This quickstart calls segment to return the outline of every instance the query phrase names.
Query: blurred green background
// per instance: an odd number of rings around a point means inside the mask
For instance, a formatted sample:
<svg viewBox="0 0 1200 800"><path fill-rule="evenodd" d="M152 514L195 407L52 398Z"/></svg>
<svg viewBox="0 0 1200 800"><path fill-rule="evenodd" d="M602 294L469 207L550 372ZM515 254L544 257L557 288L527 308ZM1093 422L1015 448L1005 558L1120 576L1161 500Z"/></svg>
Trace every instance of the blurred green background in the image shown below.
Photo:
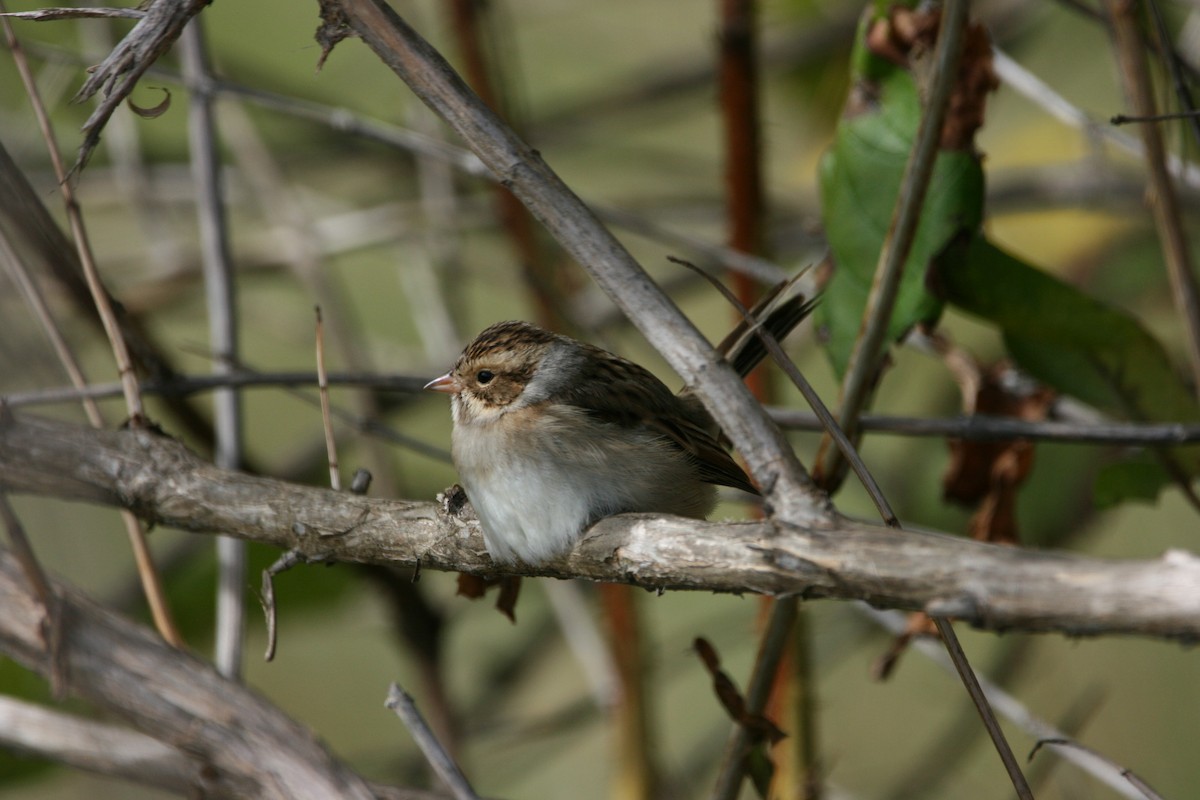
<svg viewBox="0 0 1200 800"><path fill-rule="evenodd" d="M422 209L419 164L405 152L228 94L219 100L245 364L257 370L312 370L313 305L320 302L330 329L329 366L431 377L445 370L464 341L493 320L536 315L488 183L453 174L451 211ZM616 0L595 4L507 0L492 4L493 62L518 127L583 199L716 245L725 238L720 128L713 77L718 4L663 0ZM513 626L485 603L456 598L454 576L425 571L419 585L445 619L444 674L447 696L462 725L462 764L481 794L509 798L611 797L613 732L537 581L527 581ZM990 189L985 227L991 239L1139 318L1185 364L1179 329L1135 160L1056 120L1004 85L993 95L979 140ZM869 666L889 645L889 636L849 603L819 602L808 606L821 767L832 796L858 798L1006 798L1013 793L956 680L915 652L907 654L889 682L871 681ZM385 597L353 567L301 566L276 580L280 618L278 658L265 665L262 618L251 596L246 679L371 778L401 784L428 780L408 734L382 704L389 681L400 680L425 707L429 683L396 632ZM1200 663L1194 650L1158 641L985 634L960 632L977 670L991 672L1030 710L1145 778L1166 797L1191 797L1200 783ZM186 136L186 92L169 73L144 77L133 100L152 107L169 87L173 106L150 121L122 109L78 185L100 267L116 297L145 319L182 368L201 374L211 369ZM850 43L859 6L837 2L771 0L761 5L763 119L771 258L790 272L820 259L823 248L814 175L845 98ZM343 41L317 72L316 4L282 0L217 2L202 14L217 72L235 84L453 140L359 41ZM702 635L718 648L727 671L743 685L753 657L761 608L756 598L675 593L637 597L645 618L649 694L665 797L705 797L729 726L690 647ZM1115 454L1083 446L1042 444L1018 508L1024 542L1114 557L1153 557L1172 547L1196 550L1196 515L1173 489L1157 503L1095 513L1089 491L1097 466ZM973 4L999 47L1083 110L1102 120L1123 109L1107 33L1065 4L1000 0ZM47 566L97 597L144 618L127 543L115 511L18 497L17 509ZM130 24L90 21L15 24L30 53L65 152L74 152L90 104L68 104L85 72ZM319 485L325 480L321 422L311 394L258 389L245 393L246 452L263 472ZM942 441L869 436L862 454L906 523L961 533L970 514L940 500L947 451ZM210 539L157 529L151 538L191 645L210 649L213 573ZM5 276L0 278L0 393L65 384L45 339ZM678 381L635 331L618 321L582 271L545 240L543 249L589 338ZM358 434L342 428L341 462L348 472L363 463L386 477L371 493L428 500L456 478L445 461L388 445L384 465ZM877 398L876 412L927 416L958 413L958 390L940 363L901 348ZM685 277L665 256L698 257L682 244L617 228L617 233L713 340L733 319L709 287ZM62 205L26 98L8 56L0 59L0 135L57 216ZM31 798L159 797L127 784L6 757L0 763L0 794ZM444 397L398 397L386 417L393 429L448 450L449 418ZM1045 751L1031 765L1039 798L1103 798L1117 795ZM78 315L59 302L67 332L96 382L116 380L106 344ZM458 64L446 8L439 2L395 2L407 19ZM811 330L803 329L789 349L824 397L836 398L836 383ZM1000 339L989 327L950 311L943 322L955 340L986 360L1001 355ZM0 662L0 691L45 698L42 684L8 662ZM873 515L861 491L850 482L836 499L846 514ZM1111 191L1071 191L1079 174L1112 176ZM119 166L121 148L138 153L140 189ZM457 338L440 336L429 310L444 308ZM795 434L797 453L809 464L817 437ZM1018 756L1034 744L1025 733L1006 725ZM250 582L277 554L256 548ZM430 296L421 278L441 274L444 298ZM353 390L334 389L335 404L358 409ZM60 406L36 410L82 421L76 408ZM124 416L120 401L105 402L111 425ZM1183 190L1193 231L1197 192ZM1176 27L1196 11L1170 6ZM717 513L737 517L746 509L727 503ZM802 405L780 385L779 404ZM151 412L177 435L160 404Z"/></svg>

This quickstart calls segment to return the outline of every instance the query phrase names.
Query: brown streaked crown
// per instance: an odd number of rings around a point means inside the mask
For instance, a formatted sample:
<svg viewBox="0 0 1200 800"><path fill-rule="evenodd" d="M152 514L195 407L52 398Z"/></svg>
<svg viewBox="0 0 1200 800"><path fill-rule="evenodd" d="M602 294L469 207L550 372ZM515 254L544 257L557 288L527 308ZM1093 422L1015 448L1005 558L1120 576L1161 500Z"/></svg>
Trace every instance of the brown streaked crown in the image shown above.
<svg viewBox="0 0 1200 800"><path fill-rule="evenodd" d="M548 344L559 338L554 334L535 325L522 321L506 321L493 324L481 332L464 350L458 362L479 360L501 352Z"/></svg>
<svg viewBox="0 0 1200 800"><path fill-rule="evenodd" d="M474 400L488 406L497 407L508 406L519 397L537 370L547 348L560 338L556 335L529 323L518 321L508 321L494 324L483 331L466 347L456 363L453 372L464 393Z"/></svg>

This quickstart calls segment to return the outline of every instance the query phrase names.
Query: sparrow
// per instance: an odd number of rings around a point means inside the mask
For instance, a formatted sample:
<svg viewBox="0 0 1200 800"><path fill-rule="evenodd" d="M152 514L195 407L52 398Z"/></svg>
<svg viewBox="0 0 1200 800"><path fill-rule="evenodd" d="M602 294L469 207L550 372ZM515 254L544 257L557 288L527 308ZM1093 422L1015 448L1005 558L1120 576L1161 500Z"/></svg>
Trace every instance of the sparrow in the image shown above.
<svg viewBox="0 0 1200 800"><path fill-rule="evenodd" d="M647 369L608 351L520 320L493 323L468 344L450 371L426 384L425 389L451 394L453 463L479 520L487 549L494 562L538 564L569 551L592 522L623 511L661 513L703 519L715 508L717 484L757 494L758 490L727 451L720 431L697 397L685 389L677 395ZM739 375L745 375L765 356L765 348L743 323L718 347ZM762 324L781 339L811 311L814 303L798 295L769 313ZM755 310L767 305L770 295Z"/></svg>

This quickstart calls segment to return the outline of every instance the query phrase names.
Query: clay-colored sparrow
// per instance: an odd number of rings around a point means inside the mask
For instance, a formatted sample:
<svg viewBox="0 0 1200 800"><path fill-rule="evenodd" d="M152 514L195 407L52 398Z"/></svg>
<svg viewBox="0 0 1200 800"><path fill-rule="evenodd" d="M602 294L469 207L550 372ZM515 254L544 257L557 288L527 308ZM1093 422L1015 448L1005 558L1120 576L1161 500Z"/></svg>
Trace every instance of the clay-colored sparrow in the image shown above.
<svg viewBox="0 0 1200 800"><path fill-rule="evenodd" d="M668 513L703 519L716 505L716 483L758 493L746 475L725 450L715 424L698 399L686 391L677 395L645 368L609 352L524 322L510 321L491 325L466 347L450 372L430 382L425 388L450 394L453 420L452 455L462 483L480 521L487 548L494 561L538 563L569 550L588 526L604 516L630 511ZM744 376L763 356L761 342L743 331L739 342L723 342L731 364ZM765 326L782 339L813 307L797 297L770 313Z"/></svg>

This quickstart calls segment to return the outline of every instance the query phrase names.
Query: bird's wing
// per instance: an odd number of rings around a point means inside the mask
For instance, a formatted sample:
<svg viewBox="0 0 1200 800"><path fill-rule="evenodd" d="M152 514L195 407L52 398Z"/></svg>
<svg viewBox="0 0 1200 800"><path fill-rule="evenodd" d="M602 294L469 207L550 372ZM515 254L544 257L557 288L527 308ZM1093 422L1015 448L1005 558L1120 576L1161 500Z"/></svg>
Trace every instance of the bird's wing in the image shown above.
<svg viewBox="0 0 1200 800"><path fill-rule="evenodd" d="M568 389L563 400L582 409L602 422L631 428L641 427L658 433L685 453L696 465L700 479L706 482L738 488L751 493L759 493L744 471L723 447L715 434L715 426L697 400L678 397L654 375L639 365L600 350L603 356L589 361L591 374L582 376L573 389ZM586 388L603 387L602 392Z"/></svg>

